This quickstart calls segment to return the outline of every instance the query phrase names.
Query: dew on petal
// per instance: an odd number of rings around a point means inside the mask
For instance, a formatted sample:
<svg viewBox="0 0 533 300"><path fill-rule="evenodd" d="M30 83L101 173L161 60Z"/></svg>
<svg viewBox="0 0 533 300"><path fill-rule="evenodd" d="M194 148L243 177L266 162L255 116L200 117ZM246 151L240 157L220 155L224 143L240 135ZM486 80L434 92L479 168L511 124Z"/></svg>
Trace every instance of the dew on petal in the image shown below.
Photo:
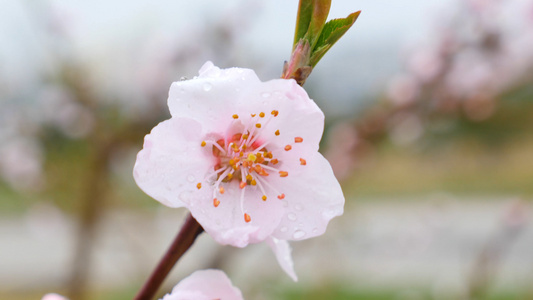
<svg viewBox="0 0 533 300"><path fill-rule="evenodd" d="M296 204L295 206L295 210L300 211L304 210L303 209L303 206L299 204Z"/></svg>
<svg viewBox="0 0 533 300"><path fill-rule="evenodd" d="M288 231L288 228L284 226L285 227L281 227L280 230L280 232L284 232L283 233Z"/></svg>
<svg viewBox="0 0 533 300"><path fill-rule="evenodd" d="M206 91L206 92L211 90L212 89L212 85L209 83L204 83L203 86L204 91Z"/></svg>
<svg viewBox="0 0 533 300"><path fill-rule="evenodd" d="M296 230L293 234L293 238L295 239L299 239L303 238L306 234L304 231L300 230Z"/></svg>
<svg viewBox="0 0 533 300"><path fill-rule="evenodd" d="M312 230L313 234L319 233L318 232L318 228L313 228Z"/></svg>
<svg viewBox="0 0 533 300"><path fill-rule="evenodd" d="M296 221L297 217L294 213L289 213L287 217L288 217L288 219L292 221Z"/></svg>
<svg viewBox="0 0 533 300"><path fill-rule="evenodd" d="M191 197L192 193L189 191L184 191L179 194L179 199L185 202L189 201Z"/></svg>
<svg viewBox="0 0 533 300"><path fill-rule="evenodd" d="M267 92L263 92L262 94L261 92L261 96L265 98L267 98L271 96L271 93Z"/></svg>
<svg viewBox="0 0 533 300"><path fill-rule="evenodd" d="M191 183L195 181L196 178L192 175L189 175L187 178L188 182L192 182Z"/></svg>

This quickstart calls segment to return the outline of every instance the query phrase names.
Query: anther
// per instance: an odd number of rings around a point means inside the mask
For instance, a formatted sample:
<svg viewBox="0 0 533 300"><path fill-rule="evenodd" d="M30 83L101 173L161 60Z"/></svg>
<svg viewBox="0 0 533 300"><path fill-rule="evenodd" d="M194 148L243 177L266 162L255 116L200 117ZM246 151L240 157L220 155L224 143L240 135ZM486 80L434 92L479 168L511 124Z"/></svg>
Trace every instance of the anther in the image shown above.
<svg viewBox="0 0 533 300"><path fill-rule="evenodd" d="M224 194L225 190L224 187L220 187L219 190L220 194Z"/></svg>
<svg viewBox="0 0 533 300"><path fill-rule="evenodd" d="M302 158L300 158L300 164L302 165L306 165L306 160Z"/></svg>
<svg viewBox="0 0 533 300"><path fill-rule="evenodd" d="M201 189L202 185L203 184L199 183L195 186L199 189Z"/></svg>
<svg viewBox="0 0 533 300"><path fill-rule="evenodd" d="M279 171L280 178L281 177L287 177L288 176L288 172L284 171Z"/></svg>
<svg viewBox="0 0 533 300"><path fill-rule="evenodd" d="M263 118L265 115L264 111L263 113L262 111L259 115L259 117Z"/></svg>
<svg viewBox="0 0 533 300"><path fill-rule="evenodd" d="M259 123L258 122L255 126L258 128L261 128L261 124Z"/></svg>
<svg viewBox="0 0 533 300"><path fill-rule="evenodd" d="M245 222L249 223L251 221L251 217L246 213L245 212L244 217Z"/></svg>
<svg viewBox="0 0 533 300"><path fill-rule="evenodd" d="M248 174L247 176L246 174L246 180L248 181L252 181L253 179L252 175Z"/></svg>
<svg viewBox="0 0 533 300"><path fill-rule="evenodd" d="M275 135L278 136L280 135L280 131L278 130L276 130Z"/></svg>
<svg viewBox="0 0 533 300"><path fill-rule="evenodd" d="M255 186L257 183L255 179L252 179L250 184L253 186Z"/></svg>
<svg viewBox="0 0 533 300"><path fill-rule="evenodd" d="M251 114L251 117L255 117L257 115L255 114Z"/></svg>
<svg viewBox="0 0 533 300"><path fill-rule="evenodd" d="M233 174L231 173L230 172L227 176L228 180L231 180L233 178Z"/></svg>
<svg viewBox="0 0 533 300"><path fill-rule="evenodd" d="M236 114L235 113L232 117L234 118L232 119L238 119L238 115Z"/></svg>
<svg viewBox="0 0 533 300"><path fill-rule="evenodd" d="M266 201L267 200L267 196L265 195L263 195L262 198L263 201Z"/></svg>
<svg viewBox="0 0 533 300"><path fill-rule="evenodd" d="M202 141L201 144L202 147L205 147L206 146L206 142L204 141Z"/></svg>
<svg viewBox="0 0 533 300"><path fill-rule="evenodd" d="M299 137L295 137L295 143L302 143L303 142L303 138Z"/></svg>
<svg viewBox="0 0 533 300"><path fill-rule="evenodd" d="M284 149L286 150L284 151L288 151L292 149L292 146L290 145L286 145Z"/></svg>
<svg viewBox="0 0 533 300"><path fill-rule="evenodd" d="M278 159L272 159L270 162L275 165L276 164L279 162Z"/></svg>
<svg viewBox="0 0 533 300"><path fill-rule="evenodd" d="M244 189L246 187L247 183L242 181L241 181L239 185L240 189Z"/></svg>
<svg viewBox="0 0 533 300"><path fill-rule="evenodd" d="M220 202L216 197L215 199L214 197L213 202L214 207L218 207L220 203Z"/></svg>
<svg viewBox="0 0 533 300"><path fill-rule="evenodd" d="M283 193L277 196L279 200L280 199L281 200L285 198L285 196Z"/></svg>
<svg viewBox="0 0 533 300"><path fill-rule="evenodd" d="M279 112L276 110L274 110L270 113L275 117L277 117Z"/></svg>

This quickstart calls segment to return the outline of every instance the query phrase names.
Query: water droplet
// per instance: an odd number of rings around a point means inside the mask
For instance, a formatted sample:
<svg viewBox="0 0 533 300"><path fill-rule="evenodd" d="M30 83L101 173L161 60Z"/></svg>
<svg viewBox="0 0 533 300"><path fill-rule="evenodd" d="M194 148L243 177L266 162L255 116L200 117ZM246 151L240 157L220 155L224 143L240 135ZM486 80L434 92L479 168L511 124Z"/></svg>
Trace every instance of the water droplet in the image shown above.
<svg viewBox="0 0 533 300"><path fill-rule="evenodd" d="M192 175L189 175L187 178L188 182L192 182L191 183L195 181L196 178Z"/></svg>
<svg viewBox="0 0 533 300"><path fill-rule="evenodd" d="M182 76L180 79L180 81L185 81L189 79L185 76Z"/></svg>
<svg viewBox="0 0 533 300"><path fill-rule="evenodd" d="M288 202L285 200L283 200L282 203L283 207L288 207Z"/></svg>
<svg viewBox="0 0 533 300"><path fill-rule="evenodd" d="M294 239L298 239L302 238L307 234L303 231L301 230L297 230L293 233L293 237Z"/></svg>
<svg viewBox="0 0 533 300"><path fill-rule="evenodd" d="M287 217L288 217L289 220L294 221L298 218L297 217L295 214L292 213L289 213Z"/></svg>
<svg viewBox="0 0 533 300"><path fill-rule="evenodd" d="M280 232L287 232L288 228L286 227L281 227L280 230Z"/></svg>
<svg viewBox="0 0 533 300"><path fill-rule="evenodd" d="M212 89L212 85L209 83L204 83L203 86L204 91L210 91Z"/></svg>
<svg viewBox="0 0 533 300"><path fill-rule="evenodd" d="M295 206L295 210L300 211L304 210L303 209L303 206L299 204L296 204Z"/></svg>
<svg viewBox="0 0 533 300"><path fill-rule="evenodd" d="M179 194L179 199L185 202L188 202L190 200L192 193L189 191L185 191Z"/></svg>
<svg viewBox="0 0 533 300"><path fill-rule="evenodd" d="M264 98L267 98L271 96L271 93L267 92L263 92L262 94L261 92L261 96Z"/></svg>
<svg viewBox="0 0 533 300"><path fill-rule="evenodd" d="M315 234L318 233L318 228L313 228L312 232Z"/></svg>
<svg viewBox="0 0 533 300"><path fill-rule="evenodd" d="M322 212L322 214L323 218L328 219L328 220L331 219L336 216L336 212L333 210L329 210Z"/></svg>

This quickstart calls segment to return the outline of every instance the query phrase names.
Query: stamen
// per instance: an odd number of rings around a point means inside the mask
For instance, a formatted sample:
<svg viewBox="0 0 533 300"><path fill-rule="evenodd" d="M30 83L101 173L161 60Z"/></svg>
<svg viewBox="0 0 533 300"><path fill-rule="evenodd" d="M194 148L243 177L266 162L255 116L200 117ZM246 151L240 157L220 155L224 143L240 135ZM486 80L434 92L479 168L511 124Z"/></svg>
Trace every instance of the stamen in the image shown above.
<svg viewBox="0 0 533 300"><path fill-rule="evenodd" d="M300 158L300 164L302 165L306 165L306 160L302 158Z"/></svg>
<svg viewBox="0 0 533 300"><path fill-rule="evenodd" d="M259 123L258 122L255 126L258 128L261 128L261 124Z"/></svg>
<svg viewBox="0 0 533 300"><path fill-rule="evenodd" d="M303 142L303 138L299 137L295 137L295 143L302 143Z"/></svg>
<svg viewBox="0 0 533 300"><path fill-rule="evenodd" d="M245 212L244 217L245 222L249 223L251 221L251 217L246 213Z"/></svg>
<svg viewBox="0 0 533 300"><path fill-rule="evenodd" d="M263 112L262 111L259 115L259 117L263 118L264 116L265 118L265 113Z"/></svg>
<svg viewBox="0 0 533 300"><path fill-rule="evenodd" d="M280 135L280 131L278 130L276 130L275 135L278 136Z"/></svg>
<svg viewBox="0 0 533 300"><path fill-rule="evenodd" d="M279 162L278 159L272 159L270 162L275 165L276 164Z"/></svg>
<svg viewBox="0 0 533 300"><path fill-rule="evenodd" d="M277 110L274 110L270 113L275 117L277 117L279 113Z"/></svg>
<svg viewBox="0 0 533 300"><path fill-rule="evenodd" d="M204 141L201 142L201 147L205 147L207 143Z"/></svg>
<svg viewBox="0 0 533 300"><path fill-rule="evenodd" d="M234 118L232 119L237 119L240 117L236 114L235 113L232 117Z"/></svg>
<svg viewBox="0 0 533 300"><path fill-rule="evenodd" d="M199 183L195 186L197 186L197 189L201 189L202 185L203 184Z"/></svg>
<svg viewBox="0 0 533 300"><path fill-rule="evenodd" d="M220 202L216 197L215 199L214 197L213 202L214 207L218 207L220 203Z"/></svg>
<svg viewBox="0 0 533 300"><path fill-rule="evenodd" d="M287 177L288 176L288 172L284 171L279 171L280 177Z"/></svg>
<svg viewBox="0 0 533 300"><path fill-rule="evenodd" d="M285 194L281 193L283 194L281 194L277 196L279 200L280 199L281 200L285 198Z"/></svg>
<svg viewBox="0 0 533 300"><path fill-rule="evenodd" d="M291 145L286 145L284 149L286 150L284 151L289 151L293 148L292 147Z"/></svg>
<svg viewBox="0 0 533 300"><path fill-rule="evenodd" d="M262 198L263 201L266 201L267 200L267 196L265 195L263 195Z"/></svg>
<svg viewBox="0 0 533 300"><path fill-rule="evenodd" d="M244 189L246 187L247 183L243 181L241 181L239 185L240 189Z"/></svg>
<svg viewBox="0 0 533 300"><path fill-rule="evenodd" d="M224 187L220 187L219 189L219 193L222 194L224 194L225 190Z"/></svg>

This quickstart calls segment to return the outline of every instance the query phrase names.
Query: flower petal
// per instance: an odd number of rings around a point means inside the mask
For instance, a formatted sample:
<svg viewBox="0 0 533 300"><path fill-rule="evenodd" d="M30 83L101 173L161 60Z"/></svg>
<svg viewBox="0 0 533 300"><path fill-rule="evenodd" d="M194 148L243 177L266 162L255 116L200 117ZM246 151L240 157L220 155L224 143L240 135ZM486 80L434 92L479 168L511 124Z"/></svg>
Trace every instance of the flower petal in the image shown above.
<svg viewBox="0 0 533 300"><path fill-rule="evenodd" d="M271 235L277 227L284 213L284 209L281 202L273 196L266 201L260 199L263 195L259 189L255 186L247 186L244 192L243 211L241 210L240 199L242 190L238 186L238 182L229 182L235 188L226 188L224 195L216 195L220 203L217 208L213 206L213 196L205 198L193 194L194 198L194 206L189 206L190 211L196 220L201 224L205 231L213 237L218 243L227 244L238 247L244 247L251 243L256 243L261 242ZM249 223L245 222L243 212L247 213L252 219Z"/></svg>
<svg viewBox="0 0 533 300"><path fill-rule="evenodd" d="M273 251L279 263L282 268L294 281L298 281L297 275L294 270L294 266L291 254L291 248L288 242L284 240L279 240L270 236L266 241Z"/></svg>
<svg viewBox="0 0 533 300"><path fill-rule="evenodd" d="M139 187L149 195L163 204L172 207L179 207L186 206L191 201L193 192L199 197L196 184L202 181L209 168L213 166L214 160L213 156L208 154L201 146L201 139L203 135L202 126L195 120L184 118L173 118L157 125L145 138L143 149L138 153L136 163L134 167L134 177ZM209 197L209 191L203 188L204 197Z"/></svg>
<svg viewBox="0 0 533 300"><path fill-rule="evenodd" d="M336 179L329 163L319 152L305 154L306 165L298 165L296 156L290 160L285 162L289 172L289 176L285 178L275 178L275 184L282 190L285 195L283 202L285 206L285 215L281 221L278 229L274 232L273 237L284 240L301 240L320 235L324 233L328 223L332 218L342 215L345 200L340 185Z"/></svg>
<svg viewBox="0 0 533 300"><path fill-rule="evenodd" d="M196 271L188 277L184 279L175 286L170 294L165 295L161 300L211 300L215 299L228 300L243 300L242 294L238 288L234 287L229 279L223 271L210 269L208 270L204 270Z"/></svg>
<svg viewBox="0 0 533 300"><path fill-rule="evenodd" d="M68 300L68 299L58 294L54 293L50 293L43 296L42 300Z"/></svg>

